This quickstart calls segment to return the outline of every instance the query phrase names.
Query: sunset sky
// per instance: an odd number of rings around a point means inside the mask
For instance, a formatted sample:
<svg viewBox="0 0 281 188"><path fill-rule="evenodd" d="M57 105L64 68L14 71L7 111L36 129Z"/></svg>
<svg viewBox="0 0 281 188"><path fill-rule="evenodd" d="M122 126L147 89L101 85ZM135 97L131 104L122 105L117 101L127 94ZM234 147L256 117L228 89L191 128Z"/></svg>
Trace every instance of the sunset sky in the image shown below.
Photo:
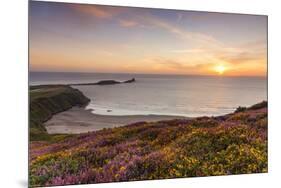
<svg viewBox="0 0 281 188"><path fill-rule="evenodd" d="M30 5L29 35L30 45L30 71L80 72L140 73L161 74L221 75L240 76L266 76L267 68L267 16L228 14L187 11L154 9L119 7L45 2L38 2L32 1Z"/></svg>

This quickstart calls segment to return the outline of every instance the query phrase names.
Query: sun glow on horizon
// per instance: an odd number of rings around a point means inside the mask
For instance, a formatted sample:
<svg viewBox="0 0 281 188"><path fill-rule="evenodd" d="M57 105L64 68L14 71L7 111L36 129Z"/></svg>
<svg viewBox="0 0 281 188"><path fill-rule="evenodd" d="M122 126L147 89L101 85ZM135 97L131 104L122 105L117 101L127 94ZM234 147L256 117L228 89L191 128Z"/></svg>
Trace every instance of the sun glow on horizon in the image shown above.
<svg viewBox="0 0 281 188"><path fill-rule="evenodd" d="M223 75L225 73L226 69L226 67L225 66L220 64L221 65L218 65L214 68L215 72L219 74L219 75Z"/></svg>

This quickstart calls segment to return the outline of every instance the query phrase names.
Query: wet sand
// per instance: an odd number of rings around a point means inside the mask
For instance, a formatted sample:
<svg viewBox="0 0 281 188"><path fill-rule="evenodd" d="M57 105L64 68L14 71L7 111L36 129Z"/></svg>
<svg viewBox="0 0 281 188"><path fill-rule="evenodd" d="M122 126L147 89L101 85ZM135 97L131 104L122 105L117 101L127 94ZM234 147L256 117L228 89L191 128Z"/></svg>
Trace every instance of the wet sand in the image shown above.
<svg viewBox="0 0 281 188"><path fill-rule="evenodd" d="M74 107L69 110L54 115L51 119L44 123L48 133L51 134L57 134L61 133L66 134L73 134L82 133L99 130L105 128L111 128L125 125L137 122L144 121L155 121L175 119L188 119L187 117L177 116L155 115L134 115L122 116L104 115L100 115L92 113L91 110L85 110L84 108Z"/></svg>

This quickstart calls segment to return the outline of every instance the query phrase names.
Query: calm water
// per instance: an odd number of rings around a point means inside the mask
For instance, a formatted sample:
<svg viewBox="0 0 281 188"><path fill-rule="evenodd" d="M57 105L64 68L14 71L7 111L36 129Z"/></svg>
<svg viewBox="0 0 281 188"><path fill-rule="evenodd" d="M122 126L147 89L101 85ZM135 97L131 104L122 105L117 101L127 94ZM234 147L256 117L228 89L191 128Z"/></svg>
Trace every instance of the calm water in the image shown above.
<svg viewBox="0 0 281 188"><path fill-rule="evenodd" d="M93 113L108 115L137 115L146 114L181 115L190 117L194 116L209 115L220 115L232 112L237 106L249 106L267 99L267 82L266 78L256 77L226 77L190 76L158 75L108 74L94 73L46 73L30 72L30 85L45 84L62 84L75 83L96 82L101 80L110 79L118 80L122 81L130 79L134 77L137 81L135 83L103 86L75 86L91 99L91 103L86 107L94 110Z"/></svg>

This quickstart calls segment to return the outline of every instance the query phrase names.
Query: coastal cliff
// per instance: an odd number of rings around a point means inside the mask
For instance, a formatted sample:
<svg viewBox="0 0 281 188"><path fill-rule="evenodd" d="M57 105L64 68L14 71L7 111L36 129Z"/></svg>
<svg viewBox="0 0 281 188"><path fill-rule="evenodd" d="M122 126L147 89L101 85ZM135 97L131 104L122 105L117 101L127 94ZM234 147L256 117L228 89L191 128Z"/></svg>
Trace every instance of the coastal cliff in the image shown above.
<svg viewBox="0 0 281 188"><path fill-rule="evenodd" d="M127 80L122 82L114 80L102 80L98 82L94 83L81 83L77 84L57 85L46 85L30 86L29 90L30 94L29 118L30 130L30 141L39 140L48 140L51 136L47 132L43 124L45 122L50 119L53 115L67 110L75 106L84 106L91 100L85 96L82 92L77 89L72 88L71 86L96 85L110 85L135 82L135 78L131 78L133 79Z"/></svg>
<svg viewBox="0 0 281 188"><path fill-rule="evenodd" d="M29 118L30 124L30 140L45 140L48 136L46 130L42 124L49 119L55 114L69 109L75 106L83 106L87 104L90 100L84 94L78 90L66 85L43 85L39 86L30 86L29 90L30 94Z"/></svg>

